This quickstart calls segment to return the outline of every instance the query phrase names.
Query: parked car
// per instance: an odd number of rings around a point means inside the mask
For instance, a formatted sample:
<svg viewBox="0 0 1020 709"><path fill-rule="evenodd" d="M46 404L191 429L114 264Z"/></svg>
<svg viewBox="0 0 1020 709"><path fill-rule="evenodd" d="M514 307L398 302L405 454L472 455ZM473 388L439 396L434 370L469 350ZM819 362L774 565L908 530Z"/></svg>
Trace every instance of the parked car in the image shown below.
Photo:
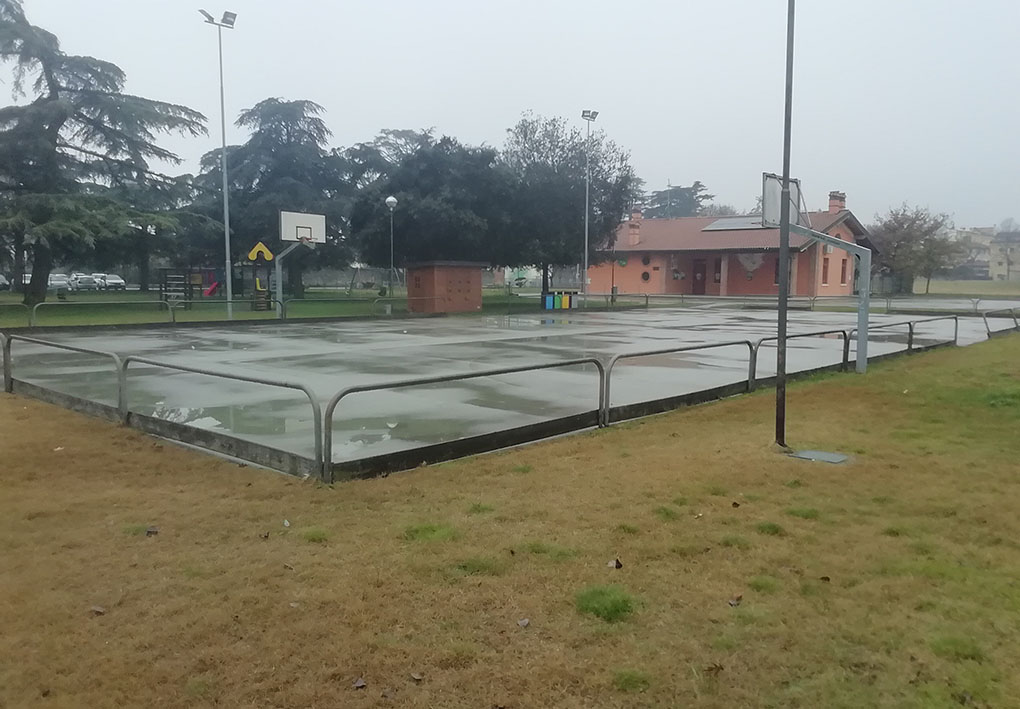
<svg viewBox="0 0 1020 709"><path fill-rule="evenodd" d="M126 283L119 275L113 274L92 274L97 283L97 287L101 290L126 290Z"/></svg>
<svg viewBox="0 0 1020 709"><path fill-rule="evenodd" d="M60 274L57 273L49 275L48 284L49 289L59 291L69 289L69 278L64 274Z"/></svg>
<svg viewBox="0 0 1020 709"><path fill-rule="evenodd" d="M0 290L10 290L11 285L7 278L0 273Z"/></svg>
<svg viewBox="0 0 1020 709"><path fill-rule="evenodd" d="M96 281L91 275L74 273L69 280L69 288L73 291L94 291L98 289Z"/></svg>

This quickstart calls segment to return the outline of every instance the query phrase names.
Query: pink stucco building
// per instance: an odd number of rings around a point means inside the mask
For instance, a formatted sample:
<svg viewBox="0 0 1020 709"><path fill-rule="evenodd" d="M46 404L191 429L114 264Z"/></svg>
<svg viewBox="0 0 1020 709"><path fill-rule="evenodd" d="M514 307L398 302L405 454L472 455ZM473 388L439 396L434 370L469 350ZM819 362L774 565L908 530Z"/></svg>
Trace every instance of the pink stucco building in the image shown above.
<svg viewBox="0 0 1020 709"><path fill-rule="evenodd" d="M724 217L695 217L671 219L643 219L639 211L618 229L614 251L605 255L606 261L589 268L590 293L609 293L615 286L620 293L717 295L778 295L779 251L779 229L761 227L760 216ZM848 252L820 244L791 233L791 296L853 295L854 260ZM828 211L810 213L811 228L840 239L869 246L867 230L846 206L846 195L840 192L830 192Z"/></svg>

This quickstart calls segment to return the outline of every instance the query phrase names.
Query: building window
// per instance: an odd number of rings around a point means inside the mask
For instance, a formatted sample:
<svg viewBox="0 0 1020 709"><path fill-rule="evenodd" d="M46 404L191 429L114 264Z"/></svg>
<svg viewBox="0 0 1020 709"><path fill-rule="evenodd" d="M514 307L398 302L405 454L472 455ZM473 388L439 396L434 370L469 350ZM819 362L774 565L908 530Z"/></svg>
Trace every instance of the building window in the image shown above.
<svg viewBox="0 0 1020 709"><path fill-rule="evenodd" d="M716 258L714 264L714 283L721 283L722 258Z"/></svg>
<svg viewBox="0 0 1020 709"><path fill-rule="evenodd" d="M848 267L848 260L844 258L841 264L841 273L840 284L844 286L847 285Z"/></svg>
<svg viewBox="0 0 1020 709"><path fill-rule="evenodd" d="M830 259L827 257L823 258L822 273L822 285L826 287L829 283L829 265Z"/></svg>

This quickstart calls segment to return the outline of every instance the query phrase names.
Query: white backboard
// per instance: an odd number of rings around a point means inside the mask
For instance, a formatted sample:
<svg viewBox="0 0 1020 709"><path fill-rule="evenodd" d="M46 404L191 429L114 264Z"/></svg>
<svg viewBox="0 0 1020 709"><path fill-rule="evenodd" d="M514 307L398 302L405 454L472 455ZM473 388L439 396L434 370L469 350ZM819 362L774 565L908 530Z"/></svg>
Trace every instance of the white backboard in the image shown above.
<svg viewBox="0 0 1020 709"><path fill-rule="evenodd" d="M282 241L299 241L303 239L309 239L311 244L326 244L326 219L325 215L280 211L280 237Z"/></svg>
<svg viewBox="0 0 1020 709"><path fill-rule="evenodd" d="M776 228L780 226L782 194L782 177L771 173L763 173L762 206L762 227ZM791 177L790 184L790 219L792 223L811 228L802 197L800 181Z"/></svg>

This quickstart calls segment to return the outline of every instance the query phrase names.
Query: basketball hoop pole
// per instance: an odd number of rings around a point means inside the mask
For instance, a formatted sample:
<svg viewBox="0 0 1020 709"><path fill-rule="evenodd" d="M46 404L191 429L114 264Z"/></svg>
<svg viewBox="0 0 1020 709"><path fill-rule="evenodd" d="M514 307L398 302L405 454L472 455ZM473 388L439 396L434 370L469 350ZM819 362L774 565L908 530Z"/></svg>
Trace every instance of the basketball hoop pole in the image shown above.
<svg viewBox="0 0 1020 709"><path fill-rule="evenodd" d="M314 245L309 239L301 239L288 247L275 257L275 285L277 316L280 320L284 317L283 306L283 293L282 284L283 280L282 273L282 262L284 258L297 248L303 245L314 249Z"/></svg>
<svg viewBox="0 0 1020 709"><path fill-rule="evenodd" d="M775 438L777 444L786 448L786 394L787 374L786 369L788 304L790 272L790 179L793 79L795 0L788 0L788 15L786 61L783 163L783 176L780 211L779 291L777 342L776 403Z"/></svg>

